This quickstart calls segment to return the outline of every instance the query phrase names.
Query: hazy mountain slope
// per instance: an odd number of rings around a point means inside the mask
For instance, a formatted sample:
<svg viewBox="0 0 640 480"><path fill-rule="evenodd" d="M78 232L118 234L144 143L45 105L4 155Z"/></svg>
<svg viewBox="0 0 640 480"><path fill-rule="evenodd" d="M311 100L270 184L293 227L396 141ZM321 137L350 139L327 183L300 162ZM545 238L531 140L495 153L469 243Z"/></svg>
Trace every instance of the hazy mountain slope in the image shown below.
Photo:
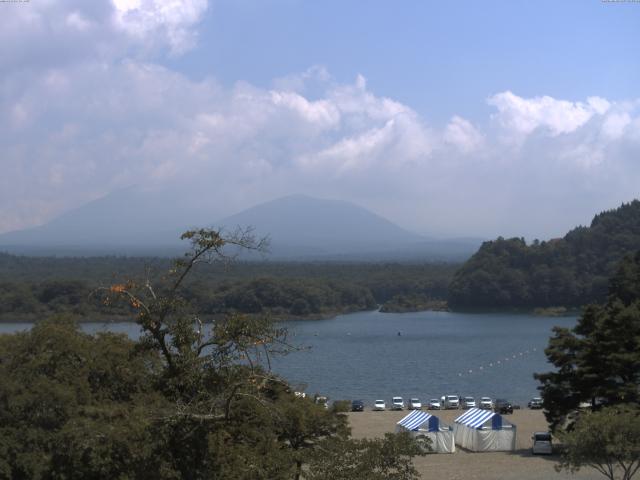
<svg viewBox="0 0 640 480"><path fill-rule="evenodd" d="M595 216L589 227L576 227L562 238L543 242L535 242L528 245L520 238L502 239L484 243L456 274L450 286L449 303L455 307L471 308L476 307L499 308L509 307L524 308L557 306L578 307L587 303L604 301L607 291L608 281L624 256L640 250L640 201L635 200L616 209L601 213Z"/></svg>
<svg viewBox="0 0 640 480"><path fill-rule="evenodd" d="M112 254L141 255L175 255L187 247L177 239L182 232L195 226L214 226L232 230L238 227L253 226L257 235L271 237L270 258L304 260L353 260L368 261L385 259L407 261L414 259L460 260L468 258L481 242L470 240L433 240L405 230L386 219L352 203L343 201L319 199L301 195L295 195L277 199L255 206L216 222L208 207L190 205L180 195L165 191L145 191L129 187L68 212L41 226L0 235L0 250L16 253L46 255L89 255Z"/></svg>
<svg viewBox="0 0 640 480"><path fill-rule="evenodd" d="M0 246L18 246L26 248L45 248L59 249L78 247L86 249L98 249L108 247L122 247L141 246L158 247L177 246L178 232L191 222L184 212L191 212L177 196L172 196L170 192L141 191L134 188L128 188L113 193L65 213L41 226L0 235Z"/></svg>
<svg viewBox="0 0 640 480"><path fill-rule="evenodd" d="M294 195L281 198L261 204L224 219L219 223L229 229L239 225L252 225L258 234L268 234L272 240L272 246L274 250L292 249L296 252L306 251L311 254L346 252L357 252L375 250L389 250L424 241L425 238L402 229L388 220L352 203L342 201L318 199L302 195Z"/></svg>

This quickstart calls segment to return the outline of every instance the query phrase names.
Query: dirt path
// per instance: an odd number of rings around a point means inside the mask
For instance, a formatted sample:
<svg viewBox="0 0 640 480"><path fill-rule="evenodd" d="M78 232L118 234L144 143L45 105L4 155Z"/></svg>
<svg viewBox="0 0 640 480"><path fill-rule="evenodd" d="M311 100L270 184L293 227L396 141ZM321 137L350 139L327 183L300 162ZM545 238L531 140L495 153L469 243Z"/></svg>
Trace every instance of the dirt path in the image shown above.
<svg viewBox="0 0 640 480"><path fill-rule="evenodd" d="M546 420L540 410L516 410L513 415L506 415L506 419L517 426L517 450L513 452L474 453L462 450L457 447L455 454L434 454L416 459L415 464L424 479L467 480L491 480L495 479L508 480L589 480L604 479L600 474L590 469L585 469L575 474L557 473L554 468L558 461L556 456L535 456L531 454L531 435L536 431L548 431ZM396 422L409 412L378 412L366 411L348 414L354 438L369 438L382 436L387 432L395 431ZM433 412L445 423L451 424L461 411L447 411Z"/></svg>

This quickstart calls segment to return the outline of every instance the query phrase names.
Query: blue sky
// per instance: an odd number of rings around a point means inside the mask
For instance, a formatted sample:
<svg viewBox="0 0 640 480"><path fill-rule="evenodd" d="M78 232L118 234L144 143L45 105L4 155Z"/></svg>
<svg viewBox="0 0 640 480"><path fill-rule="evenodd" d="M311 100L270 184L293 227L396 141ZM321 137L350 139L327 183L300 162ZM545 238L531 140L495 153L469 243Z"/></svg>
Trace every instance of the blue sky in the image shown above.
<svg viewBox="0 0 640 480"><path fill-rule="evenodd" d="M285 0L269 1L227 1L215 3L203 20L198 47L185 55L166 62L168 66L185 72L194 79L212 75L229 86L240 79L268 88L274 79L305 70L312 65L324 65L339 81L348 82L360 73L367 77L369 86L376 94L393 98L410 105L421 114L437 121L446 121L452 112L476 119L486 118L487 106L483 100L497 91L512 90L525 97L543 94L558 98L578 100L594 95L610 98L630 98L636 95L640 79L640 60L634 59L640 39L640 5L584 1L455 1L324 1L320 2Z"/></svg>
<svg viewBox="0 0 640 480"><path fill-rule="evenodd" d="M0 134L0 232L37 225L89 201L132 185L155 193L167 191L204 211L213 220L278 196L299 193L354 201L414 231L439 236L496 236L557 237L576 224L588 223L595 213L640 196L640 59L640 3L595 1L424 1L180 0L61 0L54 2L0 3L0 119L5 127Z"/></svg>

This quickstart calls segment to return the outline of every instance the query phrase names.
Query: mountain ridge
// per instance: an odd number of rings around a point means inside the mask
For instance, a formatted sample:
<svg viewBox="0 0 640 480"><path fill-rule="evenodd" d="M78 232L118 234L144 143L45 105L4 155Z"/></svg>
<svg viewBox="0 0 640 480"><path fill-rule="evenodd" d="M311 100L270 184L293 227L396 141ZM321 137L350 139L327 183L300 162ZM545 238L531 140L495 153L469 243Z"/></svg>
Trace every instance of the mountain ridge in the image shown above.
<svg viewBox="0 0 640 480"><path fill-rule="evenodd" d="M389 220L354 203L342 200L317 198L301 194L291 195L270 200L225 217L215 222L201 220L207 216L205 209L195 209L188 205L177 195L144 191L131 187L91 202L61 215L41 226L0 235L0 250L18 254L67 256L128 255L173 256L183 252L187 245L179 240L180 233L197 226L211 226L233 230L236 226L253 227L257 236L269 236L271 240L271 258L298 260L341 260L352 258L365 261L384 259L408 260L413 259L460 260L469 257L480 241L460 241L434 240L403 229Z"/></svg>

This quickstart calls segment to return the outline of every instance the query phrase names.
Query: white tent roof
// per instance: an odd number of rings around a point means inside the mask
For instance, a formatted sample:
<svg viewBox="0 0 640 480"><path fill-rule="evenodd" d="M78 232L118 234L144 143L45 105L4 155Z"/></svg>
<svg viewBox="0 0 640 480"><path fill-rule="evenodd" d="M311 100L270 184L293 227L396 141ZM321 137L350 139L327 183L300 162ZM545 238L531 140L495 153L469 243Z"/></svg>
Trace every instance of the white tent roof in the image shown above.
<svg viewBox="0 0 640 480"><path fill-rule="evenodd" d="M483 426L488 420L492 419L497 416L501 422L498 423L503 424L501 415L489 410L484 410L476 408L472 408L454 420L458 424L464 425L471 428L479 428Z"/></svg>
<svg viewBox="0 0 640 480"><path fill-rule="evenodd" d="M414 410L398 422L397 424L409 430L417 430L426 423L434 423L428 421L431 417L438 419L429 413L417 410Z"/></svg>

